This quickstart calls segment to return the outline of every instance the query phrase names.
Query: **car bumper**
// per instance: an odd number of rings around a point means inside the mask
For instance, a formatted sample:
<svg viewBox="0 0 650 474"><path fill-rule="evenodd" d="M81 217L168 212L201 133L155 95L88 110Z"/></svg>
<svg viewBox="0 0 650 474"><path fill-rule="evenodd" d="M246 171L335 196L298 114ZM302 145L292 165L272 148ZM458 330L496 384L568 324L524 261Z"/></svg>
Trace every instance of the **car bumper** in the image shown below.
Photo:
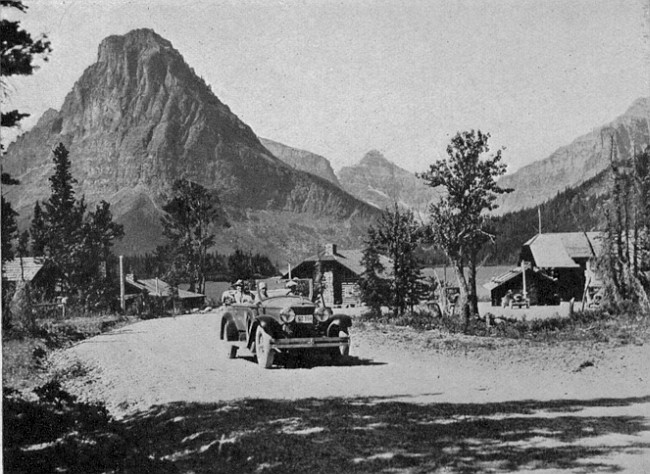
<svg viewBox="0 0 650 474"><path fill-rule="evenodd" d="M272 349L302 349L307 348L311 349L328 348L350 347L350 337L318 337L316 338L296 338L276 339L272 339L270 344Z"/></svg>

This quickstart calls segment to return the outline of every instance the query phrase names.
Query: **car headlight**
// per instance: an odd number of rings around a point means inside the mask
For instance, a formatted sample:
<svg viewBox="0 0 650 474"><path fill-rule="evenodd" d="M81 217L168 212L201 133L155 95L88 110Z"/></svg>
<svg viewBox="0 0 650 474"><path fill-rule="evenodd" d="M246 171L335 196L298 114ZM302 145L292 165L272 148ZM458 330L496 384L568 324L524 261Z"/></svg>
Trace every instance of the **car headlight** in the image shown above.
<svg viewBox="0 0 650 474"><path fill-rule="evenodd" d="M333 313L332 313L331 309L322 307L318 307L320 308L317 308L314 314L316 319L320 322L323 322L327 320L331 317Z"/></svg>
<svg viewBox="0 0 650 474"><path fill-rule="evenodd" d="M295 319L295 312L290 308L284 308L280 313L280 319L285 323L290 323L294 321Z"/></svg>

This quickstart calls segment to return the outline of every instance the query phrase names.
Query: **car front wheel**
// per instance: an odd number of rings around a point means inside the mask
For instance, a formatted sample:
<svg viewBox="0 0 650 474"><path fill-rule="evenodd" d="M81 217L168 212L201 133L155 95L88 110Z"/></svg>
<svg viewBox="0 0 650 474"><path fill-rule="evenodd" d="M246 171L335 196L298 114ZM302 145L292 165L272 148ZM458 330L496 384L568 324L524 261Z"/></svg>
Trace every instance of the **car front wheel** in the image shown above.
<svg viewBox="0 0 650 474"><path fill-rule="evenodd" d="M260 325L257 329L255 341L257 362L260 366L264 368L270 368L273 364L274 357L275 353L270 347L271 339L269 335L265 332Z"/></svg>
<svg viewBox="0 0 650 474"><path fill-rule="evenodd" d="M330 348L329 353L332 360L336 361L340 359L349 355L349 344L347 345L341 345L337 348ZM349 332L341 329L338 333L338 337L349 337Z"/></svg>

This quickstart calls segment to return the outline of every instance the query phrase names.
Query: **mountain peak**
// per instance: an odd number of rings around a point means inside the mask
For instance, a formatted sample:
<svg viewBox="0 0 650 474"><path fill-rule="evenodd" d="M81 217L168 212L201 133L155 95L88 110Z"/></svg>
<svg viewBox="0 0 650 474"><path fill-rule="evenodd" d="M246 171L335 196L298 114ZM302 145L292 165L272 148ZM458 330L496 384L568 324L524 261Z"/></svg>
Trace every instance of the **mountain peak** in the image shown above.
<svg viewBox="0 0 650 474"><path fill-rule="evenodd" d="M100 44L98 51L98 62L106 62L125 51L135 50L140 53L148 49L160 50L165 49L175 51L172 46L171 42L158 35L154 30L146 28L133 30L123 35L112 35L105 38Z"/></svg>
<svg viewBox="0 0 650 474"><path fill-rule="evenodd" d="M289 166L271 154L260 142L253 130L216 97L209 86L196 74L170 42L149 29L139 29L120 36L110 36L100 43L97 62L87 67L66 97L60 111L47 111L35 127L9 146L3 160L3 169L19 178L21 184L5 194L25 222L36 201L47 198L52 148L61 142L70 150L73 174L78 182L78 192L91 203L105 200L115 205L115 219L124 224L129 243L121 244L133 251L149 251L163 241L160 231L160 209L176 179L183 178L194 181L217 193L222 204L235 219L243 219L247 212L301 213L319 219L326 217L339 223L355 215L355 222L366 222L376 215L376 210L327 181Z"/></svg>
<svg viewBox="0 0 650 474"><path fill-rule="evenodd" d="M359 163L360 166L375 167L391 167L396 166L385 158L383 154L377 150L371 150L365 154Z"/></svg>
<svg viewBox="0 0 650 474"><path fill-rule="evenodd" d="M635 100L627 110L624 115L628 116L641 117L646 117L649 115L650 107L650 97L643 97Z"/></svg>

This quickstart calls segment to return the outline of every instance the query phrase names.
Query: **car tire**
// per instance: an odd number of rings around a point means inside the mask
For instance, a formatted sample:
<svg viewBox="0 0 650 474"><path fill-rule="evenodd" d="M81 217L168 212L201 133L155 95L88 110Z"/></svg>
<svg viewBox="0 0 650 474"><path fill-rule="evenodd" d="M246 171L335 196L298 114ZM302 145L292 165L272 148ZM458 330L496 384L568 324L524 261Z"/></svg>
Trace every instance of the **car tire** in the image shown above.
<svg viewBox="0 0 650 474"><path fill-rule="evenodd" d="M337 361L345 357L349 356L349 345L342 345L337 348L333 348L329 349L329 353L330 357L333 361ZM349 337L349 332L341 329L338 333L338 337Z"/></svg>
<svg viewBox="0 0 650 474"><path fill-rule="evenodd" d="M255 341L257 362L262 367L266 369L270 368L273 364L275 352L270 348L271 339L261 326L258 326Z"/></svg>

